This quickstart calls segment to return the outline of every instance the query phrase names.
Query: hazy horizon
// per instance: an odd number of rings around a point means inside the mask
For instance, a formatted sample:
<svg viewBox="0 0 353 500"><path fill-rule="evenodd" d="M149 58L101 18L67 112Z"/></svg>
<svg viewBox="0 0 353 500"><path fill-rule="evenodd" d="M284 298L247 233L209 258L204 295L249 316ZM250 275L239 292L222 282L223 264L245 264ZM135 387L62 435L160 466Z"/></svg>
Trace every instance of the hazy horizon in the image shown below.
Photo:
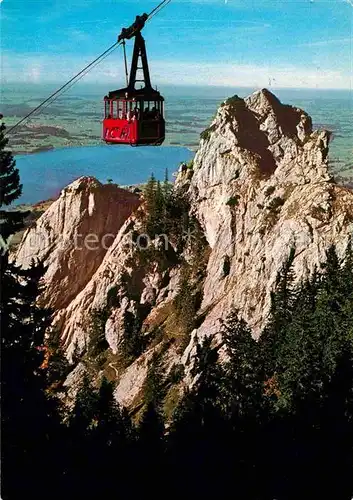
<svg viewBox="0 0 353 500"><path fill-rule="evenodd" d="M245 89L253 91L260 90L265 88L272 92L279 90L308 91L323 92L327 91L338 92L342 91L352 93L352 99L353 97L353 87L333 87L306 87L284 86L277 86L273 84L260 86L250 85L227 84L221 85L190 83L163 83L152 86L156 87L171 88L175 87L188 89L192 88L225 89ZM70 88L67 92L73 93L78 89L83 87L98 88L122 88L126 86L126 83L122 81L107 80L106 82L81 81ZM2 82L0 91L1 93L5 87L18 87L26 86L39 87L41 86L58 88L66 82L63 80L59 80L55 81L35 82L24 82L12 81Z"/></svg>
<svg viewBox="0 0 353 500"><path fill-rule="evenodd" d="M148 23L143 31L146 42L153 84L162 85L180 82L189 85L200 84L204 85L249 87L347 89L352 89L352 61L353 5L351 0L309 0L297 2L290 0L260 0L256 3L245 0L174 0ZM93 60L116 40L121 28L131 25L136 15L151 11L158 4L157 0L73 0L68 4L55 0L32 2L3 0L0 5L1 51L2 82L65 82ZM112 83L124 79L123 50L119 47L86 76L87 81ZM127 42L127 58L131 61L132 41Z"/></svg>

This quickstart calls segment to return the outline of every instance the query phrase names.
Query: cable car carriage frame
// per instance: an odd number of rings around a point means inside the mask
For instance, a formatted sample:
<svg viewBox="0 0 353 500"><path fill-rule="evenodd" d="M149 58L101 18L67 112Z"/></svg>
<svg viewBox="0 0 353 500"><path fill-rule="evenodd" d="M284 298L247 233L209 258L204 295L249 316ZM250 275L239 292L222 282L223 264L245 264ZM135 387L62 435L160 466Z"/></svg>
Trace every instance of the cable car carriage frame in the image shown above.
<svg viewBox="0 0 353 500"><path fill-rule="evenodd" d="M125 63L126 87L109 93L104 99L105 103L102 136L103 141L112 144L128 144L132 146L147 145L152 145L156 146L162 144L165 138L164 103L164 98L157 90L152 88L149 71L145 43L141 33L145 23L162 10L172 0L162 0L149 14L145 13L141 16L137 16L132 26L123 29L116 42L49 96L5 132L5 136L11 134L32 115L52 103L88 73L90 69L98 64L104 59L119 45L123 46ZM125 45L125 41L134 37L135 41L130 76L128 74ZM143 70L143 79L137 79L137 70ZM142 82L146 85L140 89L136 89L136 82ZM142 66L138 66L140 59Z"/></svg>
<svg viewBox="0 0 353 500"><path fill-rule="evenodd" d="M152 88L150 77L145 42L141 32L148 17L147 13L137 17L133 25L128 28L123 28L118 38L118 42L122 41L124 52L125 70L127 82L127 87L110 92L104 98L104 114L102 138L106 143L136 146L145 146L150 145L157 146L162 144L165 138L164 99L160 92ZM127 68L125 45L125 40L135 37L135 40L129 78ZM144 79L137 79L137 70L142 70ZM143 87L136 89L136 83L144 83Z"/></svg>

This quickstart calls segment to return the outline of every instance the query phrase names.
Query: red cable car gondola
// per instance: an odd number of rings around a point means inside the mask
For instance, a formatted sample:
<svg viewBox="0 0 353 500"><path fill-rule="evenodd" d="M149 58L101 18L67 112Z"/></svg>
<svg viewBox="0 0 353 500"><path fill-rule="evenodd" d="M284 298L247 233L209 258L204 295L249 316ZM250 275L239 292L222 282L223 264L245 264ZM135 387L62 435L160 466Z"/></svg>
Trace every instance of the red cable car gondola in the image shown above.
<svg viewBox="0 0 353 500"><path fill-rule="evenodd" d="M129 80L127 87L110 92L104 99L105 105L105 116L103 122L103 140L108 143L117 144L124 144L133 146L146 145L152 145L156 146L162 144L165 138L164 99L157 90L153 89L151 84L145 44L141 31L148 17L147 13L137 17L134 24L128 28L124 28L119 36L118 41L123 41L126 68L125 39L135 38L134 48ZM143 70L143 80L137 80L137 70ZM136 82L144 82L144 87L139 89L135 88ZM138 67L139 57L143 66Z"/></svg>

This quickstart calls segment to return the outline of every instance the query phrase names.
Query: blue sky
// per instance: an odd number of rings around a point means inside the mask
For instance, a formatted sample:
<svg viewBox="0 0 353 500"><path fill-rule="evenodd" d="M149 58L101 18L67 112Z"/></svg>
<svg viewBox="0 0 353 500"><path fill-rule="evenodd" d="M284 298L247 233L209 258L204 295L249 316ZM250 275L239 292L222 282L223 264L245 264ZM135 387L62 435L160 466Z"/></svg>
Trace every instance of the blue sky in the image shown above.
<svg viewBox="0 0 353 500"><path fill-rule="evenodd" d="M351 88L353 61L353 0L172 0L171 4L147 24L144 33L147 44L153 84L207 84L211 85L331 88ZM146 0L0 0L1 78L3 82L64 82L113 43L122 26L131 24L136 14L148 12L159 2ZM99 83L118 81L123 79L122 51L119 47L112 55L85 77L85 81Z"/></svg>

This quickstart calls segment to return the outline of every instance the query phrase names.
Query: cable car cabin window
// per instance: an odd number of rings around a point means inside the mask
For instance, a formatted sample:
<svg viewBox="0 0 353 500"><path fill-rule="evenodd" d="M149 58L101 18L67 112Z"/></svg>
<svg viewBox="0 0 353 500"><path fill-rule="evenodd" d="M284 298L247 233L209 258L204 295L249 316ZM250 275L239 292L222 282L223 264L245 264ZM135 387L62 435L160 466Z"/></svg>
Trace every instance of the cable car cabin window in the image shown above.
<svg viewBox="0 0 353 500"><path fill-rule="evenodd" d="M142 101L143 109L143 115L142 119L145 121L150 120L159 120L161 117L160 106L160 102L158 101L144 101L143 103Z"/></svg>
<svg viewBox="0 0 353 500"><path fill-rule="evenodd" d="M110 113L110 104L108 100L105 100L105 118L108 118Z"/></svg>
<svg viewBox="0 0 353 500"><path fill-rule="evenodd" d="M146 101L142 101L141 104L141 109L142 111L141 116L141 120L146 120L149 110L149 103Z"/></svg>
<svg viewBox="0 0 353 500"><path fill-rule="evenodd" d="M138 104L134 101L129 101L127 103L126 101L127 116L127 120L129 121L138 119L137 118L137 109L136 104Z"/></svg>
<svg viewBox="0 0 353 500"><path fill-rule="evenodd" d="M107 118L113 118L113 105L112 101L108 100L107 103L106 111L107 113Z"/></svg>
<svg viewBox="0 0 353 500"><path fill-rule="evenodd" d="M155 101L154 104L154 106L158 113L160 114L160 103L159 101Z"/></svg>
<svg viewBox="0 0 353 500"><path fill-rule="evenodd" d="M137 115L137 119L139 120L143 119L142 118L143 102L141 101L137 101L136 103Z"/></svg>
<svg viewBox="0 0 353 500"><path fill-rule="evenodd" d="M123 105L122 113L122 117L123 119L127 119L128 106L128 102L124 101L122 101L122 107Z"/></svg>
<svg viewBox="0 0 353 500"><path fill-rule="evenodd" d="M118 102L118 118L120 119L124 119L125 110L124 109L124 101L120 100Z"/></svg>
<svg viewBox="0 0 353 500"><path fill-rule="evenodd" d="M129 101L127 104L127 114L128 120L137 119L137 103L134 101Z"/></svg>
<svg viewBox="0 0 353 500"><path fill-rule="evenodd" d="M141 118L141 102L139 101L132 101L130 102L131 106L130 113L131 114L131 118L135 120L140 120Z"/></svg>
<svg viewBox="0 0 353 500"><path fill-rule="evenodd" d="M157 112L157 119L159 119L163 118L162 106L162 102L161 101L157 101L156 100L155 105Z"/></svg>

